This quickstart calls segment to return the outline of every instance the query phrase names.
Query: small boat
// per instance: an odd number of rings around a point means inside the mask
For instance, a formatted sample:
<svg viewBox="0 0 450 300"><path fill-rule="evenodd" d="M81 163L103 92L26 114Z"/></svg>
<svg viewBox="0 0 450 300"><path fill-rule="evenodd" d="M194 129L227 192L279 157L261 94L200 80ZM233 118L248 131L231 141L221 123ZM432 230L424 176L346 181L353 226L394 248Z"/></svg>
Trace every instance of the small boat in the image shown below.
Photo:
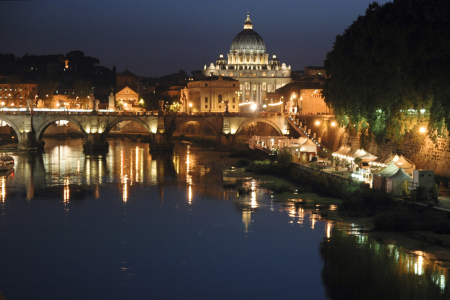
<svg viewBox="0 0 450 300"><path fill-rule="evenodd" d="M14 158L10 156L1 156L0 159L0 172L2 171L6 171L14 168Z"/></svg>

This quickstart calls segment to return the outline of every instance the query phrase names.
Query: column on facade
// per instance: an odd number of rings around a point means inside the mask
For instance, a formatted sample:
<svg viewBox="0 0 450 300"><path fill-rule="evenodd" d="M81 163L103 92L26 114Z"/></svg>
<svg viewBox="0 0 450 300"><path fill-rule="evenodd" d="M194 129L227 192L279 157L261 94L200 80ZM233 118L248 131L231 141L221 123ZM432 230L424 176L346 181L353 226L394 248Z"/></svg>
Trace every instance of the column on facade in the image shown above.
<svg viewBox="0 0 450 300"><path fill-rule="evenodd" d="M245 101L245 84L242 84L242 88L241 92L242 90L241 99L241 103L244 103Z"/></svg>
<svg viewBox="0 0 450 300"><path fill-rule="evenodd" d="M257 88L257 95L258 103L262 104L260 103L262 103L261 90L261 83L258 83Z"/></svg>
<svg viewBox="0 0 450 300"><path fill-rule="evenodd" d="M259 92L258 94L259 83L255 83L255 88L256 86L255 93L255 102L259 104Z"/></svg>
<svg viewBox="0 0 450 300"><path fill-rule="evenodd" d="M254 102L253 93L253 85L251 81L250 82L250 95L249 102Z"/></svg>
<svg viewBox="0 0 450 300"><path fill-rule="evenodd" d="M258 88L259 92L259 100L261 104L263 103L262 90L262 83L259 83L259 90Z"/></svg>

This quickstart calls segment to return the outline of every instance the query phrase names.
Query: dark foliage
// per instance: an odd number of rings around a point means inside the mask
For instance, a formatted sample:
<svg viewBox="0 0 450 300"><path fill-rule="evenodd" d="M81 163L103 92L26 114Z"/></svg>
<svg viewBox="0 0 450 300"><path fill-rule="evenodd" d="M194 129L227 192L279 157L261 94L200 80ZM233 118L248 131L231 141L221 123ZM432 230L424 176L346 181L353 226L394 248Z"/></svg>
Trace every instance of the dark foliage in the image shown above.
<svg viewBox="0 0 450 300"><path fill-rule="evenodd" d="M323 95L326 103L332 106L342 125L346 125L353 130L364 132L363 139L374 133L378 143L386 140L401 141L407 131L416 130L419 125L428 123L428 133L433 140L444 135L445 129L450 129L450 77L441 74L450 74L450 2L446 0L395 0L381 6L375 2L369 6L364 16L360 16L342 34L337 36L332 49L327 55L325 66L328 77L325 83Z"/></svg>
<svg viewBox="0 0 450 300"><path fill-rule="evenodd" d="M425 210L415 207L400 205L393 209L379 214L374 218L373 222L375 226L375 230L390 231L424 231L433 230L439 228L448 228L449 225L445 213L433 210Z"/></svg>

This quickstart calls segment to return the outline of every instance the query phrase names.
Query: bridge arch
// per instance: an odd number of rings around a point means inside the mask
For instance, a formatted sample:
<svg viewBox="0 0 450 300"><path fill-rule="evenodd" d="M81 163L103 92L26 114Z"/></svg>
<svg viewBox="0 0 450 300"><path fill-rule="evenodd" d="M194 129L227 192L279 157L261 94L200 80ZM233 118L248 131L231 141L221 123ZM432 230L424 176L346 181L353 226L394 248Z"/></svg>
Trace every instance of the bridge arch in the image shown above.
<svg viewBox="0 0 450 300"><path fill-rule="evenodd" d="M204 124L211 128L214 133L214 136L219 137L220 137L222 131L209 121L204 118L205 117L199 117L194 116L190 117L178 118L174 119L177 120L172 124L171 124L169 132L167 132L169 138L170 140L174 132L178 129L184 124L189 122L194 121Z"/></svg>
<svg viewBox="0 0 450 300"><path fill-rule="evenodd" d="M252 123L258 123L258 122L267 124L273 128L276 131L279 136L282 136L283 134L282 129L275 123L265 118L258 118L254 119L250 119L243 122L238 128L235 133L235 135L237 135L248 125Z"/></svg>
<svg viewBox="0 0 450 300"><path fill-rule="evenodd" d="M9 118L5 115L1 114L3 115L0 115L0 121L7 123L16 133L18 140L18 141L20 144L23 140L23 138L21 134L20 134L21 132L18 126Z"/></svg>
<svg viewBox="0 0 450 300"><path fill-rule="evenodd" d="M86 140L87 134L81 123L77 121L74 117L72 117L69 115L56 115L56 114L49 117L44 121L40 124L38 128L35 128L35 131L36 141L42 140L43 135L48 126L58 121L65 120L75 125L79 128L83 135Z"/></svg>
<svg viewBox="0 0 450 300"><path fill-rule="evenodd" d="M138 118L131 116L117 116L117 117L111 120L108 123L102 134L103 138L105 138L112 129L113 127L122 122L124 122L128 121L137 123L143 126L150 134L155 134L151 130L148 124L141 119L142 118Z"/></svg>

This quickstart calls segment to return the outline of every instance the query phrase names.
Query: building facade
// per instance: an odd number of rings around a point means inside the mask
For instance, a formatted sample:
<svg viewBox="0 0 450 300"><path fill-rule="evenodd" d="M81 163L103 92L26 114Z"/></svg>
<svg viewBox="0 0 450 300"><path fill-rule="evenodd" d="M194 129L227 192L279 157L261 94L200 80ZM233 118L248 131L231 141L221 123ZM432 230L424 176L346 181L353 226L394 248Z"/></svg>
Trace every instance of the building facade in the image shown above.
<svg viewBox="0 0 450 300"><path fill-rule="evenodd" d="M17 83L13 84L9 83L0 83L0 100L1 106L18 107L26 107L26 100L30 99L31 100L35 100L36 96L38 93L38 83Z"/></svg>
<svg viewBox="0 0 450 300"><path fill-rule="evenodd" d="M139 109L139 94L134 91L129 87L127 86L115 94L115 98L119 105L124 110L134 110Z"/></svg>
<svg viewBox="0 0 450 300"><path fill-rule="evenodd" d="M280 63L275 54L269 60L269 54L266 53L266 48L263 40L259 34L253 30L253 25L248 14L243 30L237 34L232 43L226 60L221 53L215 64L211 63L209 67L205 65L202 72L204 76L217 76L230 77L239 81L239 103L256 103L260 106L270 103L266 94L275 90L291 82L291 68L284 63Z"/></svg>
<svg viewBox="0 0 450 300"><path fill-rule="evenodd" d="M229 77L217 76L209 76L197 80L189 81L186 88L181 91L181 101L186 113L221 112L222 113L226 111L226 105L228 105L228 112L239 112L239 88L240 84L239 81Z"/></svg>
<svg viewBox="0 0 450 300"><path fill-rule="evenodd" d="M298 82L293 82L276 91L278 92L274 97L280 97L283 101L285 105L285 110L292 113L315 114L333 114L332 108L327 105L322 97L323 87L322 83L318 81L311 82L307 81L302 81ZM272 97L271 93L268 97Z"/></svg>

